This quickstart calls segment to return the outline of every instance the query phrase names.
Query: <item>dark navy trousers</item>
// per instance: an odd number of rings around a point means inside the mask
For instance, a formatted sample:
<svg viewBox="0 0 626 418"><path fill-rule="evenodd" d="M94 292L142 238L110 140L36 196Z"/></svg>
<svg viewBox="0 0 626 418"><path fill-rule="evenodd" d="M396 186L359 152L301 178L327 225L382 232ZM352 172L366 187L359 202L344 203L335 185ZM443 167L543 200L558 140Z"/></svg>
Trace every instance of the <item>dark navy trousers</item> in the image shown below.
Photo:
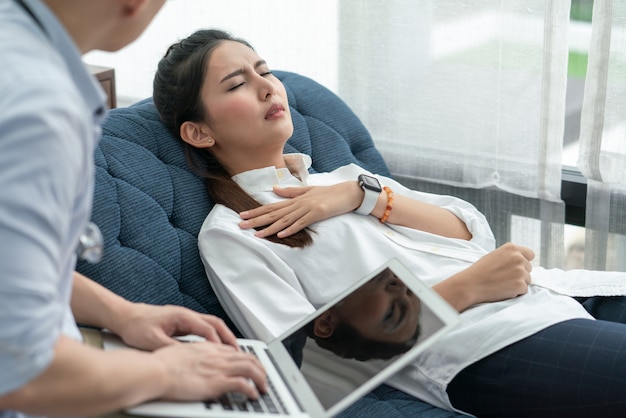
<svg viewBox="0 0 626 418"><path fill-rule="evenodd" d="M456 376L449 385L447 392L453 405L460 410L482 417L626 417L626 296L577 299L598 320L576 319L556 324L497 352L467 367Z"/></svg>

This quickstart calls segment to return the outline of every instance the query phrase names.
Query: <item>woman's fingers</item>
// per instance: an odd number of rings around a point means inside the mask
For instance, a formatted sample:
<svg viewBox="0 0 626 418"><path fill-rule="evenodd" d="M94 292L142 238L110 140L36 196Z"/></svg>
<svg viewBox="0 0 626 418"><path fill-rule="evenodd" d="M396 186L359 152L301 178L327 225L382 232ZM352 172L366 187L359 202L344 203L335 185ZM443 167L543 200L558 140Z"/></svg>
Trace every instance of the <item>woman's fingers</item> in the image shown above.
<svg viewBox="0 0 626 418"><path fill-rule="evenodd" d="M280 238L290 236L316 222L354 210L362 198L362 191L355 181L348 181L331 186L312 186L308 187L274 188L275 194L288 199L283 201L269 204L239 213L242 220L239 225L243 229L267 227L255 234L259 237L266 237L277 233Z"/></svg>
<svg viewBox="0 0 626 418"><path fill-rule="evenodd" d="M240 227L246 229L264 227L263 229L257 231L255 235L262 238L276 234L282 231L281 237L285 237L293 234L305 228L315 221L310 215L311 211L304 205L295 202L287 207L273 211L255 218L246 219L239 224Z"/></svg>

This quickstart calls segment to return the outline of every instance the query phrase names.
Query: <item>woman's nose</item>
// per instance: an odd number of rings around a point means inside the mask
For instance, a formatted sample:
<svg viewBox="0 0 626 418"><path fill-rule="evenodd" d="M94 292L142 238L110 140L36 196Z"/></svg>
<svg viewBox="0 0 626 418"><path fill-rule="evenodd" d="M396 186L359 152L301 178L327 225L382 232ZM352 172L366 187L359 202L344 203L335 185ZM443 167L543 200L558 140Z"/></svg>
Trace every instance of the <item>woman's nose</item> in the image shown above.
<svg viewBox="0 0 626 418"><path fill-rule="evenodd" d="M267 100L273 96L275 92L275 90L273 84L268 80L262 77L261 76L259 81L260 83L259 89L260 97L261 100Z"/></svg>
<svg viewBox="0 0 626 418"><path fill-rule="evenodd" d="M396 280L389 286L388 286L390 290L394 293L401 294L405 293L408 289L406 285L402 282L398 280Z"/></svg>
<svg viewBox="0 0 626 418"><path fill-rule="evenodd" d="M399 286L398 293L404 296L406 296L410 297L413 293L408 286L407 287L404 283L400 282Z"/></svg>

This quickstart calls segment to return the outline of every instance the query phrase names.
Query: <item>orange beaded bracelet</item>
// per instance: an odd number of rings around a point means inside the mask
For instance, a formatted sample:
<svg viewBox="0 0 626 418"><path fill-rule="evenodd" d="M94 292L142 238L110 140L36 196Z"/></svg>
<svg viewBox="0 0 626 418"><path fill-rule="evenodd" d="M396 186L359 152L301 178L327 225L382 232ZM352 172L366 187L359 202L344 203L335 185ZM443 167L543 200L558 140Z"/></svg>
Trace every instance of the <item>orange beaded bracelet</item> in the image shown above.
<svg viewBox="0 0 626 418"><path fill-rule="evenodd" d="M394 198L394 193L389 187L385 186L383 188L387 195L387 205L382 217L380 218L380 222L382 223L386 223L391 212L393 204Z"/></svg>

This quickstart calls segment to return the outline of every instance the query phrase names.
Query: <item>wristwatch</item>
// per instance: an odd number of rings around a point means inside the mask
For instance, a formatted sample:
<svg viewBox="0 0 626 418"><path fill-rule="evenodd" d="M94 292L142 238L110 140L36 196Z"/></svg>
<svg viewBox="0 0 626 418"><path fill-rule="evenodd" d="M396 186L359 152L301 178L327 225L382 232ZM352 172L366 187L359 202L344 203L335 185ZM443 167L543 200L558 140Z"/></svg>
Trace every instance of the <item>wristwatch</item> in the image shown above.
<svg viewBox="0 0 626 418"><path fill-rule="evenodd" d="M362 174L358 176L358 183L365 193L363 200L361 204L355 211L357 213L363 215L369 215L375 207L378 197L382 191L381 185L377 178L367 175Z"/></svg>

